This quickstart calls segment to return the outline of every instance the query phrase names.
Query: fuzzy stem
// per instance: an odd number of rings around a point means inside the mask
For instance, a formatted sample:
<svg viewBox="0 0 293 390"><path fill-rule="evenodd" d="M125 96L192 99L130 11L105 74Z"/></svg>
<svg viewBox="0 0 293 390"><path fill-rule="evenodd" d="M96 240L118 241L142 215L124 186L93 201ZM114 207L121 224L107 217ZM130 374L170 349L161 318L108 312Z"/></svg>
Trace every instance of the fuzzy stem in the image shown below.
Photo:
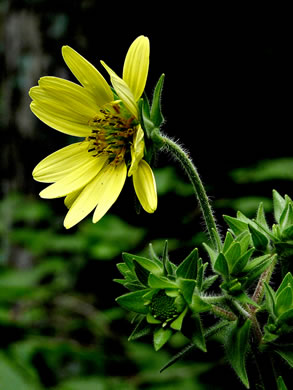
<svg viewBox="0 0 293 390"><path fill-rule="evenodd" d="M186 152L175 142L163 135L156 133L153 135L157 142L161 140L161 145L165 146L168 151L180 162L183 168L187 174L192 184L195 193L199 202L203 215L210 239L213 245L214 249L221 250L221 241L220 237L209 201L204 187L196 168L193 164L190 158Z"/></svg>
<svg viewBox="0 0 293 390"><path fill-rule="evenodd" d="M221 307L214 305L212 305L212 309L211 309L213 313L219 317L223 318L229 321L235 321L237 318L235 314Z"/></svg>
<svg viewBox="0 0 293 390"><path fill-rule="evenodd" d="M258 304L260 304L264 295L264 282L269 283L272 274L277 261L277 257L275 254L275 258L271 264L261 275L258 281L256 288L252 297L253 300ZM252 306L251 305L251 310L253 313L256 309L256 307Z"/></svg>

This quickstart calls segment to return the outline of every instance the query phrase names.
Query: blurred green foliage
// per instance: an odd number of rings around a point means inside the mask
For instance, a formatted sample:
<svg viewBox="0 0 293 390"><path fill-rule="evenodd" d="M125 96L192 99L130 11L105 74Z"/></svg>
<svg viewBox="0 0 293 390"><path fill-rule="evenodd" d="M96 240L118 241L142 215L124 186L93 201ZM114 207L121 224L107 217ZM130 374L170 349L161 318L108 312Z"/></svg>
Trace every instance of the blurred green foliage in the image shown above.
<svg viewBox="0 0 293 390"><path fill-rule="evenodd" d="M7 390L41 390L45 389L56 390L136 390L140 389L157 390L174 390L179 387L193 390L222 389L223 383L213 381L218 369L231 374L229 366L223 363L216 336L208 347L208 354L196 352L159 375L159 371L175 352L187 344L183 336L174 336L164 351L153 352L152 340L146 338L146 342L127 342L130 333L129 314L115 304L115 298L123 291L111 280L119 275L115 264L120 261L122 251L134 251L139 254L146 253L151 226L137 227L114 214L108 214L97 224L92 224L89 217L74 230L66 231L62 226L63 215L50 207L50 202L17 193L12 193L3 198L0 204L0 235L1 241L0 264L0 329L1 333L0 372L0 388ZM167 167L155 171L162 204L174 195L179 203L194 201L189 185L181 179L173 168ZM255 205L259 200L259 196L243 196L237 199L220 199L214 203L218 214L229 208L231 212L235 208L253 212ZM169 241L170 251L179 259L182 248L198 245L207 237L198 228L191 230L184 240L174 238ZM153 243L158 252L164 244L164 231ZM195 219L190 217L185 220L185 225L190 228ZM267 209L271 209L271 204L265 196L261 196ZM238 383L233 375L230 383Z"/></svg>

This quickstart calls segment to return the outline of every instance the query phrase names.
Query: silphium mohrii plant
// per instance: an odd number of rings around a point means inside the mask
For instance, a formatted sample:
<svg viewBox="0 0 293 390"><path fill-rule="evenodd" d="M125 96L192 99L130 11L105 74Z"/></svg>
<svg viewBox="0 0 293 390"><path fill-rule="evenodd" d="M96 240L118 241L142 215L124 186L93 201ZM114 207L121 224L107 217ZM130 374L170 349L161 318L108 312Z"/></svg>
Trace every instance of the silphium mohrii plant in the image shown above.
<svg viewBox="0 0 293 390"><path fill-rule="evenodd" d="M179 144L168 137L161 131L164 121L161 104L164 75L160 77L150 102L146 95L145 90L149 68L150 43L146 36L138 36L131 45L126 55L121 77L102 61L103 66L111 81L110 85L95 67L68 45L62 48L63 59L80 84L55 77L47 76L40 79L38 85L30 90L32 112L42 121L53 129L78 138L77 142L66 146L42 160L33 171L34 180L51 184L39 193L42 198L64 197L68 212L64 221L65 228L71 228L93 212L93 223L98 222L108 211L118 197L125 183L127 176L132 178L134 190L141 206L147 213L153 213L157 208L156 182L152 167L155 155L160 152L168 152L178 160L191 183L204 220L207 239L200 248L195 248L184 259L170 260L167 242L161 255L156 254L150 244L149 255L142 256L128 253L123 254L123 262L117 265L123 278L114 280L129 290L117 298L118 305L133 313L135 326L128 339L135 340L145 335L152 335L155 350L162 349L174 333L181 332L189 341L185 348L173 357L162 369L166 369L192 349L197 348L207 353L209 339L216 334L223 343L226 357L245 388L287 390L283 361L288 366L293 366L293 288L292 267L293 245L293 202L288 195L283 196L273 190L274 224L269 226L264 211L263 204L259 205L255 218L251 219L239 211L235 217L225 215L224 220L229 228L220 235L210 202L196 168L189 155ZM250 377L251 364L246 364L250 355L256 367L257 377Z"/></svg>

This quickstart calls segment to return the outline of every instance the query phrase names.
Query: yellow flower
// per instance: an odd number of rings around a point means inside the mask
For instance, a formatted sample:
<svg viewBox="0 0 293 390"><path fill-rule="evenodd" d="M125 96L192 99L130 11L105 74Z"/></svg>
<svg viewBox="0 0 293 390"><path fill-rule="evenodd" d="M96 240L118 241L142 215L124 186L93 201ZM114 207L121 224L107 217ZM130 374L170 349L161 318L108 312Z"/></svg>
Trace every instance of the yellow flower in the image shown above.
<svg viewBox="0 0 293 390"><path fill-rule="evenodd" d="M65 197L65 203L69 210L64 221L64 227L70 228L79 222L95 209L93 216L93 223L99 221L114 203L122 190L127 174L132 177L135 191L144 210L150 213L155 212L157 205L156 185L152 170L144 159L144 133L139 121L137 102L144 91L149 67L149 39L140 35L130 46L125 59L122 79L102 62L110 76L114 92L96 68L69 46L63 46L62 51L64 60L81 85L56 77L41 77L38 86L31 88L30 95L32 99L31 109L38 118L54 129L73 136L85 138L84 140L65 147L48 156L35 167L33 174L35 180L46 183L53 183L39 193L42 198L52 198Z"/></svg>

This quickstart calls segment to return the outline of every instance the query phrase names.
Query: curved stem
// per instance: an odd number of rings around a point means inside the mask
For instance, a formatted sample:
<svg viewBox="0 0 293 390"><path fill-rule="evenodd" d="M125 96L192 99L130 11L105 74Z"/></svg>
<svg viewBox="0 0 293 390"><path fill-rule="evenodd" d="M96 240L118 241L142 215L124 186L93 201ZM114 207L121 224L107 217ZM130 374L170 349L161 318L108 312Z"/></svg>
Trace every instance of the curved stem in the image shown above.
<svg viewBox="0 0 293 390"><path fill-rule="evenodd" d="M204 187L198 173L196 168L193 164L190 158L186 152L175 142L165 136L158 133L153 134L157 141L161 141L161 145L164 145L167 149L181 164L188 176L192 184L195 193L199 202L203 215L210 239L213 245L214 249L221 250L221 241L220 237L213 214L212 209L210 205L209 200Z"/></svg>

